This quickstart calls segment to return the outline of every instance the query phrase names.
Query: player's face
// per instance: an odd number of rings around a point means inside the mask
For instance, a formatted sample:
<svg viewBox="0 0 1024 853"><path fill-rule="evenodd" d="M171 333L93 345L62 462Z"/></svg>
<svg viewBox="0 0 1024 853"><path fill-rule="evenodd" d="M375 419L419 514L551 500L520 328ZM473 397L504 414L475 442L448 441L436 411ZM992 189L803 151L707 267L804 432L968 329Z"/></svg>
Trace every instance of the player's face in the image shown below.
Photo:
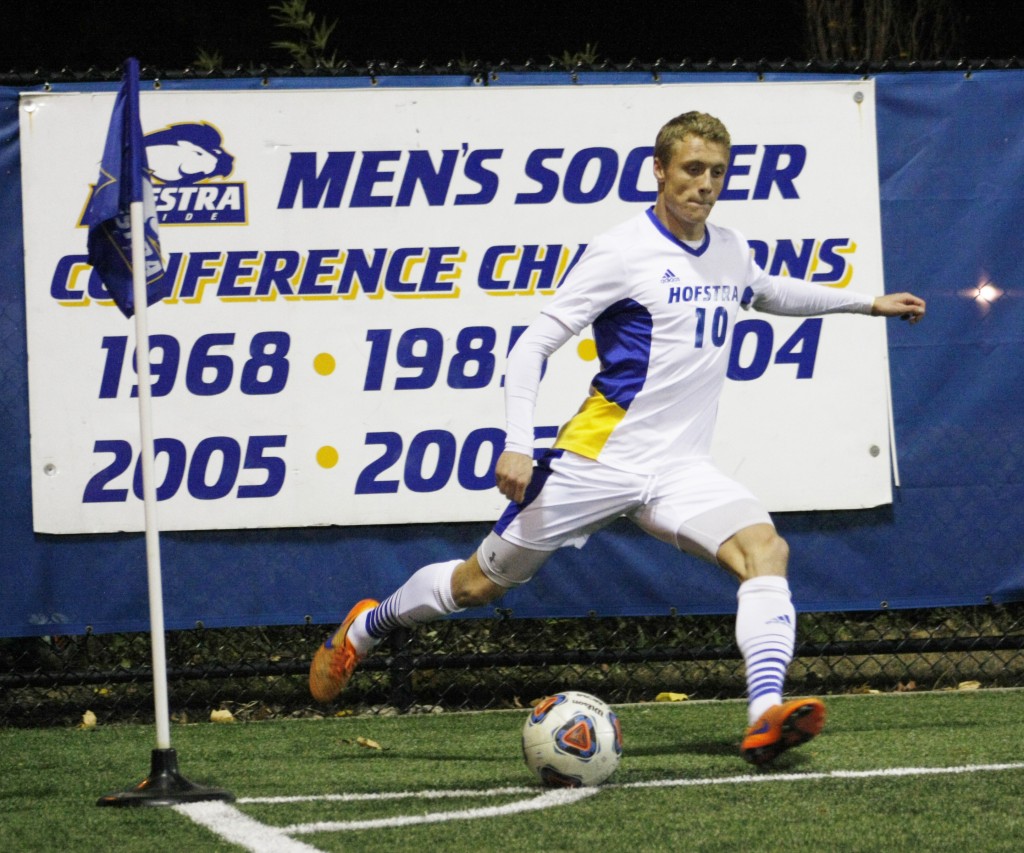
<svg viewBox="0 0 1024 853"><path fill-rule="evenodd" d="M705 223L723 188L729 157L729 150L720 143L708 141L695 135L687 135L684 139L675 143L670 161L665 165L655 158L654 171L660 189L655 206L655 213L672 234L683 240L698 240L703 238Z"/></svg>

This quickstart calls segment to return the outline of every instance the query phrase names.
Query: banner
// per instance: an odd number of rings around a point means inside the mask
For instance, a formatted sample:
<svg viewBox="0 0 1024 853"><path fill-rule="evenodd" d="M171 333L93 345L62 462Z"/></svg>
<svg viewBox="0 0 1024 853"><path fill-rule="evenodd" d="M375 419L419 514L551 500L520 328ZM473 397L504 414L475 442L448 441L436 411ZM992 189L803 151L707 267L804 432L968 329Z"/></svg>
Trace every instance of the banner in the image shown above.
<svg viewBox="0 0 1024 853"><path fill-rule="evenodd" d="M142 92L141 111L170 295L149 311L160 526L167 531L494 520L504 506L491 474L504 440L503 372L507 355L524 326L540 311L593 236L654 202L651 144L664 120L692 108L723 119L733 137L731 173L712 220L742 230L757 261L770 271L876 295L883 292L873 81L523 88ZM133 335L86 258L84 216L113 94L30 93L20 103L34 530L60 534L141 530ZM732 332L730 379L721 406L714 458L776 511L872 507L892 500L886 324L861 317L777 318L744 312ZM547 445L583 399L597 366L589 330L550 359L536 413L538 448ZM713 340L727 342L727 329L713 329Z"/></svg>
<svg viewBox="0 0 1024 853"><path fill-rule="evenodd" d="M820 377L834 375L836 363L844 370L869 357L878 327L886 327L892 380L893 420L899 451L899 485L891 502L872 509L775 513L774 520L790 547L789 577L797 610L825 612L1002 604L1024 599L1024 540L1019 507L1024 505L1024 432L1021 428L1024 303L1019 297L1024 247L1015 230L1024 213L1020 176L1024 171L1024 131L1007 121L1024 97L1024 70L880 74L863 89L861 80L839 86L827 75L799 74L784 82L799 83L783 90L769 73L761 83L750 73L748 87L735 87L736 75L663 74L657 83L648 74L589 74L582 85L564 91L564 108L587 107L572 114L580 132L592 139L626 130L632 135L621 151L648 145L663 119L694 106L721 115L731 127L737 151L729 186L742 197L723 200L712 214L713 221L741 226L761 258L789 257L788 266L813 265L812 253L826 259L833 253L828 247L807 251L803 239L830 233L838 239L843 219L854 209L870 207L879 181L887 291L910 290L928 299L928 317L919 325L859 317L828 317L823 319L812 379L790 380L799 389L817 384ZM135 402L132 398L131 339L127 337L118 397L99 396L109 348L114 363L120 360L117 338L131 334L130 325L97 287L85 260L86 228L76 226L98 170L100 152L114 96L111 84L52 84L55 91L75 89L75 94L26 93L0 86L0 360L0 411L7 475L2 484L4 549L0 555L0 637L149 630L143 540L140 534L105 533L82 536L52 536L33 532L33 504L25 499L35 478L54 490L69 489L69 520L78 524L85 483L115 458L109 454L92 459L97 439L136 441ZM469 556L490 528L493 516L481 522L253 529L211 529L161 534L167 629L256 625L334 624L359 597L386 595L422 564ZM480 120L503 122L492 137L483 124L472 124L490 148L503 148L503 157L486 163L505 183L496 187L493 204L483 205L471 227L482 229L486 246L512 244L511 223L545 217L563 193L569 164L579 150L566 147L561 158L545 160L545 168L559 174L555 199L548 204L516 205L506 192L536 192L543 184L526 176L522 159L512 162L508 141L521 135L530 139L528 151L556 146L557 117L544 112L546 126L537 121L526 92L543 100L553 81L566 81L569 75L534 73L502 76L484 91L467 78L454 84L451 76L368 80L361 79L165 81L158 93L146 82L141 96L143 131L151 142L173 122L220 121L220 115L194 104L236 102L237 90L247 89L254 105L272 104L261 96L318 95L309 104L349 104L365 98L387 95L371 103L390 104L401 86L420 85L422 90L401 89L408 102L431 90L465 87L473 99L449 104L477 104L514 94L518 110L513 122L479 111ZM276 207L290 158L288 149L272 147L289 137L260 130L280 122L269 109L238 116L230 109L231 124L220 128L223 152L233 157L229 169L221 155L211 154L206 166L218 173L193 186L156 179L161 192L176 197L173 216L163 200L161 240L166 260L180 259L173 281L181 294L181 257L209 251L215 260L228 252L258 251L258 243L235 241L272 217L307 216L303 228L317 222L335 226L306 236L269 233L269 245L314 248L367 245L349 236L371 216L403 213L400 205L382 211L352 207L347 194L332 208L324 195L318 209ZM502 614L520 618L730 613L735 611L735 582L730 576L643 534L627 522L618 522L593 537L585 549L560 549L531 583L509 593L501 600ZM773 351L761 377L728 381L721 414L720 442L734 430L749 430L749 440L763 443L746 461L778 464L785 476L757 487L766 499L777 488L803 497L813 484L806 471L830 453L830 462L865 467L885 458L884 446L876 458L845 438L847 428L859 422L847 408L830 408L781 396L785 383L757 409L741 406L740 397L782 372L794 378L800 366L774 357L788 337L768 316L740 312L741 322L768 320L774 333ZM171 392L157 401L157 436L181 439L182 422L217 406L219 422L205 436L276 434L277 429L236 424L236 415L219 395L189 398L183 372ZM833 168L826 181L811 165L828 162L861 131L846 124L847 95L833 97L835 111L822 102L838 91L847 93L866 123L872 121L871 98L876 97L878 172L862 182L854 165ZM190 344L201 335L224 330L203 321L204 301L180 301L155 304L148 312L152 334L173 335ZM393 388L396 378L417 373L395 361L394 344L409 328L438 326L424 322L392 331L390 373L377 393L358 388L357 398L405 395L412 436L429 426L425 418L439 418L430 393ZM323 169L331 151L357 150L348 142L365 129L350 126L345 113L334 110L315 117L328 125L321 135L330 142L295 149L315 152ZM785 197L778 182L761 181L759 176L784 169L789 161L778 147L771 150L768 173L761 164L771 146L802 144L824 138L828 145L809 147L801 171L792 181L799 199ZM42 131L53 132L49 118L39 114L65 98L81 103L95 98L95 107L81 107L82 123L64 128L65 138L52 140L42 153L37 149ZM616 182L606 197L591 204L563 201L562 213L544 225L552 235L574 225L574 216L594 207L614 205L632 213L650 202L621 202ZM845 239L857 240L856 250L835 255L849 261L850 287L866 288L873 275L865 261L878 244L850 228ZM168 224L167 218L197 216L199 192L206 192L204 206L222 199L218 219L241 219L241 207L232 207L231 197L241 201L244 187L246 194L245 222L219 226ZM51 295L53 278L68 256L78 272L65 305ZM338 314L361 302L380 307L400 301L386 295L374 300L362 296L348 300L323 301L315 307ZM92 505L91 510L122 512L135 498L130 477L123 474L111 485L128 490L124 501ZM203 502L204 520L219 523L223 507L232 501L253 506L258 499L232 497ZM358 331L352 348L365 359L354 371L365 378L368 329L391 327L374 322ZM60 482L78 447L89 465L79 481ZM559 423L575 410L587 389L574 387L556 409ZM412 220L431 221L455 206L412 201L421 205ZM58 446L47 451L51 457L32 457L30 445L45 434L57 435ZM844 324L850 332L834 360L822 354ZM275 312L298 310L302 300L279 298L262 306ZM328 496L334 508L350 508L357 496L340 489ZM518 301L544 303L542 296L493 297L504 310ZM797 209L814 198L820 222L796 217ZM255 187L276 181L257 214ZM467 257L460 285L479 289ZM842 399L853 376L826 383ZM441 504L438 493L415 493L415 504ZM97 418L115 408L124 425L112 427ZM38 394L51 373L54 398L40 401ZM466 129L469 121L460 108L446 119ZM750 354L764 328L743 334ZM21 167L33 170L33 191L21 183ZM458 302L420 299L424 311ZM181 98L194 106L172 112L159 105L176 103ZM646 107L638 122L637 111L647 97L656 99L656 109ZM833 265L820 260L813 274L830 274ZM351 194L358 171L354 161L345 193ZM387 479L403 479L405 465L394 466ZM274 174L260 166L264 161L284 162ZM84 409L76 381L90 386ZM209 282L220 282L224 276L210 263ZM468 611L466 617L494 615L491 608ZM548 244L547 234L542 233L522 243ZM310 114L295 117L297 127L315 122ZM383 183L373 193L398 196L394 182L387 193ZM268 145L241 145L246 138L265 138ZM27 281L24 269L26 245L33 274ZM33 216L30 230L23 230L23 208ZM497 325L500 320L473 320L462 325ZM398 237L386 229L373 235L383 241ZM509 261L498 276L509 280L514 270ZM32 373L32 425L29 418L29 369ZM421 243L425 246L461 243L461 233L448 242ZM286 384L299 381L300 371L294 366ZM581 229L580 241L587 242L596 230ZM175 499L189 498L187 479ZM49 509L55 528L62 521L57 510ZM492 425L499 430L503 413L495 411ZM211 142L195 129L198 147ZM182 405L194 407L185 416L174 415ZM642 98L634 93L639 85L652 90ZM26 317L32 325L32 340L26 341ZM362 448L368 428L362 428L357 445ZM750 469L746 463L733 466L742 475ZM333 381L307 369L318 382ZM612 147L599 142L587 142L589 148ZM60 324L52 334L45 328L47 322ZM740 145L762 145L751 154ZM445 385L448 375L442 367L438 381ZM622 99L615 94L618 86L628 87ZM303 323L314 323L318 318L303 314ZM142 507L132 507L132 526ZM772 110L761 111L760 102L771 102ZM795 345L782 359L800 354ZM545 386L554 376L554 366L547 371ZM400 433L405 426L379 428ZM158 166L150 145L150 166ZM468 194L481 185L470 181ZM721 462L727 451L715 448ZM842 474L833 485L843 489ZM302 461L289 455L289 466ZM444 162L435 150L433 163ZM819 198L819 184L829 197ZM441 147L462 149L456 142ZM482 501L488 491L474 492ZM774 217L761 217L770 207Z"/></svg>

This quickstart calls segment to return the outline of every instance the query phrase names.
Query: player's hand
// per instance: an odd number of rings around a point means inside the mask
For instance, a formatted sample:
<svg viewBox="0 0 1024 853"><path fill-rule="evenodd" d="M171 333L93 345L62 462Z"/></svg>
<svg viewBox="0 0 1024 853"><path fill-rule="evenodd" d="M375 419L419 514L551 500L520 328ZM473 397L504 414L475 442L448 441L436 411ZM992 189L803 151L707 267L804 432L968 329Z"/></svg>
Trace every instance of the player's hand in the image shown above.
<svg viewBox="0 0 1024 853"><path fill-rule="evenodd" d="M910 293L896 293L885 295L875 298L871 312L873 316L898 317L913 324L918 322L924 317L926 310L926 304L924 300Z"/></svg>
<svg viewBox="0 0 1024 853"><path fill-rule="evenodd" d="M511 451L503 451L496 464L495 475L497 487L503 495L514 502L521 503L524 499L526 489L530 482L533 472L533 456Z"/></svg>

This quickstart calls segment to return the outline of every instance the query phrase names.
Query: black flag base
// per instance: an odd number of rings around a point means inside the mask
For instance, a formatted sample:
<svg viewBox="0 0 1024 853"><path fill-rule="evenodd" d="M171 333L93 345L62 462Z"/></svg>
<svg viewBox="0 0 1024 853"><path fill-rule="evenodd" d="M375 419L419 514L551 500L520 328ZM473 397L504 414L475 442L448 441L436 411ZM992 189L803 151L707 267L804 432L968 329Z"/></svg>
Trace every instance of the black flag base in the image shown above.
<svg viewBox="0 0 1024 853"><path fill-rule="evenodd" d="M151 771L149 776L133 788L101 797L97 802L97 806L163 806L204 801L217 801L234 802L235 796L226 790L193 784L179 773L176 750L169 749L153 749L151 757Z"/></svg>

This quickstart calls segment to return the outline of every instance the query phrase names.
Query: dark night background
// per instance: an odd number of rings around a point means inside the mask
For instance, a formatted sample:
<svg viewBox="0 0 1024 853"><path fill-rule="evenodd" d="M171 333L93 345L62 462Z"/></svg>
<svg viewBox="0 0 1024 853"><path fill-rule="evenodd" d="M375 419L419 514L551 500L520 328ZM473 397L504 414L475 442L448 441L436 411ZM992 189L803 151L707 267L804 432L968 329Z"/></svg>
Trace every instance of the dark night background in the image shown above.
<svg viewBox="0 0 1024 853"><path fill-rule="evenodd" d="M529 59L542 63L596 44L599 57L614 62L667 60L806 59L803 0L749 0L612 4L569 0L525 0L495 4L450 0L433 3L411 0L310 0L307 7L321 18L340 21L330 44L339 58L358 65L376 61L441 64L450 60L522 63ZM291 63L288 54L271 43L293 37L276 26L268 9L272 0L169 0L165 2L118 0L4 0L0 5L0 72L114 70L129 55L137 56L143 66L177 71L193 64L200 50L220 54L225 68L266 65L284 67ZM950 59L1024 58L1024 2L1013 0L955 0L961 19L958 45Z"/></svg>

